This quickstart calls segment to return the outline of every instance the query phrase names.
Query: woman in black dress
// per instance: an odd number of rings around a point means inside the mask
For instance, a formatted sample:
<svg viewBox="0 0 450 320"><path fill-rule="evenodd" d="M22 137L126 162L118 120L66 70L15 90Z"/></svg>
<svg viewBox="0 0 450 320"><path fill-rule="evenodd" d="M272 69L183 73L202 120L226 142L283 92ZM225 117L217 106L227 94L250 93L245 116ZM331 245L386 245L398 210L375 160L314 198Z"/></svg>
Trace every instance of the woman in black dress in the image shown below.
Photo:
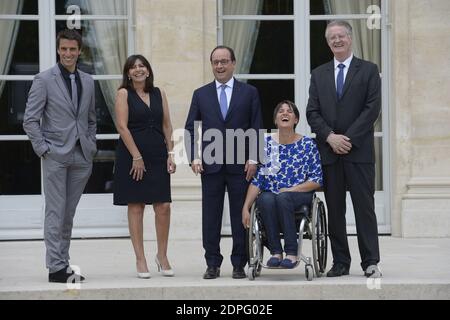
<svg viewBox="0 0 450 320"><path fill-rule="evenodd" d="M128 205L128 219L130 235L136 256L136 262L137 274L139 278L150 278L144 251L143 236L143 217L146 204L152 204L155 214L155 220L158 251L154 258L158 269L164 276L174 276L167 257L167 251L170 220L170 204L171 200L170 175L174 173L176 168L173 156L172 128L166 95L163 91L153 85L153 73L150 65L146 58L141 55L131 55L124 64L122 84L117 92L115 108L116 126L120 136L116 151L116 158L114 174L114 205Z"/></svg>

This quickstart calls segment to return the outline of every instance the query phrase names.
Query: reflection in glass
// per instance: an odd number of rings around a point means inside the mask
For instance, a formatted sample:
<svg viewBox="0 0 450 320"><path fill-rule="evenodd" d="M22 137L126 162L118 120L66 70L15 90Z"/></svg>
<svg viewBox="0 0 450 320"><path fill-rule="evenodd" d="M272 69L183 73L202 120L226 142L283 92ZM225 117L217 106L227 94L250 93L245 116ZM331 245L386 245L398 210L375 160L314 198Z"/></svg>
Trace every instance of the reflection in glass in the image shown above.
<svg viewBox="0 0 450 320"><path fill-rule="evenodd" d="M379 71L381 70L381 30L375 29L371 30L366 27L366 20L362 19L363 20L348 20L353 29L352 46L353 52L356 57L373 62L378 65ZM326 62L330 61L333 57L331 51L328 46L325 37L326 21L311 21L311 70Z"/></svg>
<svg viewBox="0 0 450 320"><path fill-rule="evenodd" d="M224 44L234 48L237 60L235 72L239 74L256 74L260 73L273 74L290 74L294 73L294 54L293 21L227 21L224 21Z"/></svg>
<svg viewBox="0 0 450 320"><path fill-rule="evenodd" d="M98 151L94 159L92 173L84 191L86 193L112 193L113 183L113 171L115 156L115 151L117 140L97 140L97 147Z"/></svg>
<svg viewBox="0 0 450 320"><path fill-rule="evenodd" d="M294 80L248 80L247 83L255 86L258 90L261 100L263 120L264 128L269 129L273 129L275 128L273 120L273 112L276 106L280 101L288 99L289 100L294 101L295 94L294 89Z"/></svg>
<svg viewBox="0 0 450 320"><path fill-rule="evenodd" d="M57 15L61 15L72 14L71 12L68 12L68 8L74 5L80 8L81 12L81 15L127 15L127 0L63 0L55 0L55 9Z"/></svg>
<svg viewBox="0 0 450 320"><path fill-rule="evenodd" d="M41 194L41 178L40 159L34 152L29 141L0 141L0 169L0 195L26 195Z"/></svg>
<svg viewBox="0 0 450 320"><path fill-rule="evenodd" d="M253 15L257 14L264 15L293 15L293 0L229 0L223 0L223 13L226 15Z"/></svg>
<svg viewBox="0 0 450 320"><path fill-rule="evenodd" d="M0 96L0 135L25 135L22 126L23 119L28 93L31 87L32 81L1 81L4 90Z"/></svg>
<svg viewBox="0 0 450 320"><path fill-rule="evenodd" d="M383 189L383 150L382 137L375 137L374 143L375 149L375 190L378 191L382 191Z"/></svg>

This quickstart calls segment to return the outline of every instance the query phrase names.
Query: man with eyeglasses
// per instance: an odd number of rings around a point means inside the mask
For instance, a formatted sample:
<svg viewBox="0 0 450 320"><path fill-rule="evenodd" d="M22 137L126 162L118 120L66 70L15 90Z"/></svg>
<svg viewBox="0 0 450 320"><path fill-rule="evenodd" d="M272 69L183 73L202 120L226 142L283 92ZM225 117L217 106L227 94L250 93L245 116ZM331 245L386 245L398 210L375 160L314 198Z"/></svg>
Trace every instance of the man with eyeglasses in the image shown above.
<svg viewBox="0 0 450 320"><path fill-rule="evenodd" d="M215 80L208 84L194 91L190 108L185 127L189 135L186 140L186 146L192 170L196 175L201 174L202 188L202 236L207 268L203 276L204 279L214 279L220 276L220 269L223 258L220 252L220 241L225 188L228 192L233 243L231 258L233 268L232 279L246 278L244 268L247 262L247 256L245 242L245 230L241 222L241 213L249 181L254 175L256 171L257 149L257 141L248 141L236 147L236 136L230 138L226 133L238 131L257 134L262 127L261 105L258 92L255 87L239 81L233 77L236 61L233 49L225 46L218 46L211 53L210 60ZM201 123L202 131L202 156L198 155L195 138L197 129L196 123ZM215 149L213 162L206 153L214 146L218 146L219 139L223 143L221 148ZM239 161L239 151L244 147L245 162ZM207 139L208 135L219 132L220 137L214 139Z"/></svg>
<svg viewBox="0 0 450 320"><path fill-rule="evenodd" d="M374 206L375 175L374 124L380 114L381 102L381 83L377 65L354 56L352 50L352 27L347 21L337 20L327 24L325 36L328 44L334 56L333 60L317 68L312 72L306 113L308 122L316 137L322 161L324 178L324 190L328 211L328 226L334 264L327 274L328 277L337 277L349 274L351 260L346 231L346 191L349 189L354 208L359 249L361 258L361 266L366 277L377 278L382 276L378 264L380 260L377 224Z"/></svg>

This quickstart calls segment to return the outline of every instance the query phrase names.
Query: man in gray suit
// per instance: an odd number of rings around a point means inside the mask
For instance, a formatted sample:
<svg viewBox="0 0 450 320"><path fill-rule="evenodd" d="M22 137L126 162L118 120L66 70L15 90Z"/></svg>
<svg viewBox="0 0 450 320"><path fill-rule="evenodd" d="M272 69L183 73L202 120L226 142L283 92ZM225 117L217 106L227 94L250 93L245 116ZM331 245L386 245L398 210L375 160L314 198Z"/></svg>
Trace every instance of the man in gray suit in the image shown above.
<svg viewBox="0 0 450 320"><path fill-rule="evenodd" d="M46 248L46 265L49 270L49 282L79 282L84 280L83 276L74 273L69 266L69 250L74 216L76 208L92 170L92 163L96 150L96 122L94 88L94 82L91 76L77 69L77 60L81 53L82 39L78 32L74 30L64 30L59 32L56 41L59 62L51 68L36 75L29 93L24 118L23 127L29 138L36 154L42 158L45 201L44 237Z"/></svg>

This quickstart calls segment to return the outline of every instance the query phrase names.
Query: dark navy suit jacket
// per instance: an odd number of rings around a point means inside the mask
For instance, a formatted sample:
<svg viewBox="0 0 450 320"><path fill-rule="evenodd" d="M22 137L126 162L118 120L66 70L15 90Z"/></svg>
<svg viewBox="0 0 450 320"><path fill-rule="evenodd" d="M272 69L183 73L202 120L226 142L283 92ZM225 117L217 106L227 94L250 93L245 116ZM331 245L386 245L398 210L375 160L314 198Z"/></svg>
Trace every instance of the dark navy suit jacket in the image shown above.
<svg viewBox="0 0 450 320"><path fill-rule="evenodd" d="M241 129L245 131L249 129L255 129L257 134L262 127L261 105L258 92L256 88L243 82L240 82L235 79L229 108L225 119L224 120L220 110L215 80L212 82L194 91L191 104L186 123L185 128L189 133L190 139L186 139L186 148L190 162L197 158L202 158L203 162L204 174L215 173L221 170L222 166L225 164L228 173L237 174L244 174L244 166L250 155L256 157L250 160L258 160L258 139L251 144L249 139L239 140L234 136L227 139L226 133L226 129L230 129L234 130ZM195 146L194 134L195 128L194 121L201 121L202 131L203 135L202 142L202 152L213 149L213 144L208 150L207 147L216 140L207 141L204 136L208 129L216 129L216 131L221 133L223 140L223 158L218 161L220 163L206 163L204 158L198 156L197 148ZM237 149L245 144L245 150L244 159L237 163L238 158ZM230 157L232 151L235 157ZM234 148L230 148L231 144Z"/></svg>

